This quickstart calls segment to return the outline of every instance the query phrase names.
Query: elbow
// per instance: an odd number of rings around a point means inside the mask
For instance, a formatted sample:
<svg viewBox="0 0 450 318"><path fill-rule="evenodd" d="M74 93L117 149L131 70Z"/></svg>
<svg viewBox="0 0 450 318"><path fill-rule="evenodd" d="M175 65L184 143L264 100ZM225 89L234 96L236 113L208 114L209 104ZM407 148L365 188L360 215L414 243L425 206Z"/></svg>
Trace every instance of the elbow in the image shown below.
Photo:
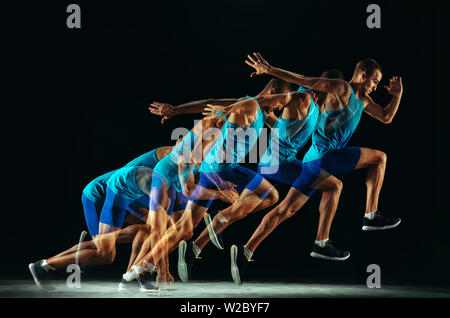
<svg viewBox="0 0 450 318"><path fill-rule="evenodd" d="M382 121L383 124L391 124L393 119L393 117L389 116L385 116Z"/></svg>

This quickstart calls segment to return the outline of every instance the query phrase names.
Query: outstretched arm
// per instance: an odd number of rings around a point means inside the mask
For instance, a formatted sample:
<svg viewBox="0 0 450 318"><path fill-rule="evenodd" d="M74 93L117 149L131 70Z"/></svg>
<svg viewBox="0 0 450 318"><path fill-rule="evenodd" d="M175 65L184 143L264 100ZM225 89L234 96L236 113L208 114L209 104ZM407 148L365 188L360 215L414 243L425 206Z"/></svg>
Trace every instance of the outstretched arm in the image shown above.
<svg viewBox="0 0 450 318"><path fill-rule="evenodd" d="M351 91L350 85L345 81L338 79L331 79L316 77L309 77L271 66L261 55L260 53L253 53L253 56L247 54L248 60L244 61L250 66L254 68L255 72L251 73L251 77L263 74L267 74L304 87L326 93L332 94L341 99L346 100L350 97Z"/></svg>
<svg viewBox="0 0 450 318"><path fill-rule="evenodd" d="M270 109L273 108L277 108L286 105L292 99L292 95L296 92L291 92L283 94L276 94L258 97L257 101L253 98L249 98L241 99L237 102L228 106L224 106L208 104L204 110L203 115L208 116L213 114L217 111L221 111L223 113L227 116L232 113L241 114L250 114L255 112L258 108L258 102L261 107L265 106Z"/></svg>
<svg viewBox="0 0 450 318"><path fill-rule="evenodd" d="M398 109L401 99L403 91L402 78L394 76L389 80L389 86L384 86L388 93L392 95L392 98L389 104L384 108L376 103L368 96L364 97L363 100L366 105L364 111L371 116L385 124L391 123Z"/></svg>
<svg viewBox="0 0 450 318"><path fill-rule="evenodd" d="M152 114L164 117L161 120L162 125L167 120L175 116L186 114L202 113L206 105L212 103L218 105L226 106L236 102L239 99L233 98L225 98L223 99L208 99L189 102L175 107L170 104L166 103L154 102L150 105L149 110Z"/></svg>

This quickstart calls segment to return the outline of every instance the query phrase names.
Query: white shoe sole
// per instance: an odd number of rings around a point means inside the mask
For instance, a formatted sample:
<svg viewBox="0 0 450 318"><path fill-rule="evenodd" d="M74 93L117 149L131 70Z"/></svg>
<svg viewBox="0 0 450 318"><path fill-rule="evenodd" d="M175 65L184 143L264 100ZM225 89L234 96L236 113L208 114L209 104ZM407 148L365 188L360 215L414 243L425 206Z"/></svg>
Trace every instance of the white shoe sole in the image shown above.
<svg viewBox="0 0 450 318"><path fill-rule="evenodd" d="M401 222L401 220L398 221L398 222L392 225L382 226L384 227L367 226L363 226L362 229L364 231L369 231L384 230L391 229L397 227Z"/></svg>
<svg viewBox="0 0 450 318"><path fill-rule="evenodd" d="M188 244L184 241L183 241L179 243L178 250L178 274L180 278L183 282L188 282L188 276L187 265L185 261L185 256L187 245Z"/></svg>
<svg viewBox="0 0 450 318"><path fill-rule="evenodd" d="M212 226L212 221L211 217L209 213L206 213L204 217L205 225L206 223L206 228L208 229L208 233L211 241L217 248L223 250L224 248L219 242L218 238Z"/></svg>
<svg viewBox="0 0 450 318"><path fill-rule="evenodd" d="M35 283L39 288L43 288L42 287L38 279L37 280L37 275L34 269L34 264L32 263L31 262L28 266L29 269Z"/></svg>
<svg viewBox="0 0 450 318"><path fill-rule="evenodd" d="M342 261L347 260L350 256L350 254L344 257L332 257L320 254L315 252L311 252L310 256L315 258L329 260L338 261Z"/></svg>
<svg viewBox="0 0 450 318"><path fill-rule="evenodd" d="M232 245L230 249L231 263L231 272L232 278L235 283L236 284L240 285L241 283L240 274L239 276L239 271L236 260L237 260L238 249L236 245Z"/></svg>
<svg viewBox="0 0 450 318"><path fill-rule="evenodd" d="M54 287L49 285L45 286L40 283L37 277L37 274L34 268L34 264L32 263L31 262L28 266L29 269L35 283L37 287L38 287L42 290L47 291L51 291L55 289Z"/></svg>

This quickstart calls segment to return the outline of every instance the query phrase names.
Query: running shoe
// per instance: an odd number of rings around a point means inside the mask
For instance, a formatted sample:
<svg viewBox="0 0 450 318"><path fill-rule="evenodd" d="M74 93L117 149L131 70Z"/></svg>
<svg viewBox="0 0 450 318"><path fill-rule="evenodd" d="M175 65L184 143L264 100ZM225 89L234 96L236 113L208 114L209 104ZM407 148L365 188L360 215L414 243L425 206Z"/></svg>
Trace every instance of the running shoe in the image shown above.
<svg viewBox="0 0 450 318"><path fill-rule="evenodd" d="M365 217L363 219L363 223L362 230L365 231L383 230L390 229L397 227L400 223L401 219L397 217L392 218L381 215L380 211L376 211L373 219L369 219Z"/></svg>
<svg viewBox="0 0 450 318"><path fill-rule="evenodd" d="M201 259L201 257L196 257L194 253L192 243L187 243L183 240L179 242L178 253L178 274L180 278L183 282L188 282L191 275L192 270L197 260Z"/></svg>
<svg viewBox="0 0 450 318"><path fill-rule="evenodd" d="M322 247L316 244L313 245L313 249L310 255L315 258L337 261L342 261L346 260L350 257L350 253L347 251L342 251L338 249L331 244L330 240L329 239L324 247Z"/></svg>
<svg viewBox="0 0 450 318"><path fill-rule="evenodd" d="M42 260L40 260L34 263L30 263L28 266L30 272L33 278L36 285L40 288L47 291L50 291L56 289L51 285L50 280L50 276L52 275L41 267Z"/></svg>

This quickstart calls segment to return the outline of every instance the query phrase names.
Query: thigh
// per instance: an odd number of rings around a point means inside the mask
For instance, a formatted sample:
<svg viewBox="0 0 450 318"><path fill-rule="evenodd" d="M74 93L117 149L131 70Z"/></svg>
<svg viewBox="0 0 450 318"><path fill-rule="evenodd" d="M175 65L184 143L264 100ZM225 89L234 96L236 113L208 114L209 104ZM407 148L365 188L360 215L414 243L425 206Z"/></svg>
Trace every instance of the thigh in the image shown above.
<svg viewBox="0 0 450 318"><path fill-rule="evenodd" d="M293 183L291 187L301 192L310 198L321 182L326 179L329 175L322 167L322 159L318 159L310 162L303 163L303 168L301 173L297 179Z"/></svg>
<svg viewBox="0 0 450 318"><path fill-rule="evenodd" d="M318 184L317 189L321 191L333 191L340 187L342 183L339 179L332 175L330 175L326 177Z"/></svg>
<svg viewBox="0 0 450 318"><path fill-rule="evenodd" d="M106 225L103 227L104 231L110 225L110 230L122 227L127 211L128 206L133 201L121 197L117 195L108 187L106 189L106 197L100 214L99 223ZM100 235L102 232L100 229Z"/></svg>
<svg viewBox="0 0 450 318"><path fill-rule="evenodd" d="M382 158L386 156L385 153L379 150L368 148L361 147L360 149L361 153L360 157L356 166L355 169L360 169L365 168L378 162Z"/></svg>
<svg viewBox="0 0 450 318"><path fill-rule="evenodd" d="M205 190L218 190L217 185L212 181L217 178L217 174L212 174L200 172L200 176L199 181L195 189L194 189L185 205L184 205L186 209L194 209L201 206L208 209L212 203L215 197L214 192L209 192ZM186 200L186 198L179 197L183 200Z"/></svg>
<svg viewBox="0 0 450 318"><path fill-rule="evenodd" d="M92 201L83 194L82 197L82 202L84 213L85 218L88 229L91 236L93 239L97 234L98 236L99 228L99 216L101 212L101 210L103 206L104 200L99 201L95 202Z"/></svg>
<svg viewBox="0 0 450 318"><path fill-rule="evenodd" d="M322 168L332 175L336 175L345 174L352 171L356 169L357 165L361 158L361 148L357 147L348 147L340 151L336 151L326 154L322 161Z"/></svg>
<svg viewBox="0 0 450 318"><path fill-rule="evenodd" d="M169 209L170 205L170 200L168 194L169 187L165 179L159 175L154 171L152 178L152 184L150 196L150 212L167 213Z"/></svg>
<svg viewBox="0 0 450 318"><path fill-rule="evenodd" d="M290 162L284 162L277 166L266 167L262 166L258 166L258 171L264 178L286 184L292 185L295 180L300 176L302 170L302 166L301 161L297 160Z"/></svg>

